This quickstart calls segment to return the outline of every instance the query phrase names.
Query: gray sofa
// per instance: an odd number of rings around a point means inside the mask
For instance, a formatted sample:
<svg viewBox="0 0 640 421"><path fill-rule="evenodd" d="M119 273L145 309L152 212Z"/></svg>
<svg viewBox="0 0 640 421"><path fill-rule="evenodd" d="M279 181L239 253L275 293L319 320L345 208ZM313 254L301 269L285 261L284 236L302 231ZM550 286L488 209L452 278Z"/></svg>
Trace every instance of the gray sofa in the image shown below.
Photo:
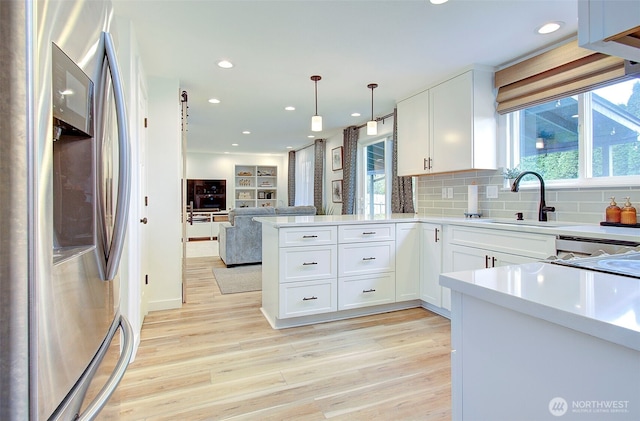
<svg viewBox="0 0 640 421"><path fill-rule="evenodd" d="M221 222L218 236L219 254L226 266L254 263L262 263L262 228L260 223L253 221L254 217L284 216L315 215L317 209L313 206L287 206L285 207L261 207L239 208L234 209L229 212L229 222Z"/></svg>

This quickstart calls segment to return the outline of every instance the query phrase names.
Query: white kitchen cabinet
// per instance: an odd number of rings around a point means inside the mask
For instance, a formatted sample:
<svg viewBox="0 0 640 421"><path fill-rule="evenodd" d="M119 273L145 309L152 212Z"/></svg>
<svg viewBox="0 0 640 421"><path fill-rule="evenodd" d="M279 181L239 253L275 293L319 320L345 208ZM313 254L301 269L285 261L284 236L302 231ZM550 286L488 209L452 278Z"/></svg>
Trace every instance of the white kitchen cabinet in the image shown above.
<svg viewBox="0 0 640 421"><path fill-rule="evenodd" d="M418 175L477 169L496 169L496 128L495 97L493 89L493 71L479 68L474 68L445 81L398 103L398 175Z"/></svg>
<svg viewBox="0 0 640 421"><path fill-rule="evenodd" d="M495 98L493 92L493 72L474 69L446 81L430 89L430 98L431 162L431 172L436 173L475 169L496 169L496 127Z"/></svg>
<svg viewBox="0 0 640 421"><path fill-rule="evenodd" d="M397 127L398 132L397 155L397 168L398 176L407 176L429 174L430 144L429 115L429 92L427 90L397 103L397 114L398 118Z"/></svg>
<svg viewBox="0 0 640 421"><path fill-rule="evenodd" d="M440 286L439 281L439 276L442 271L442 226L438 224L426 223L421 223L421 229L422 233L421 250L422 259L420 261L421 280L420 291L420 298L425 302L439 308L443 307L449 309L448 302L443 303L443 290L448 289ZM449 297L448 290L446 296Z"/></svg>
<svg viewBox="0 0 640 421"><path fill-rule="evenodd" d="M420 271L421 259L420 246L421 224L416 222L396 223L395 261L396 287L396 301L404 301L418 299L420 298Z"/></svg>
<svg viewBox="0 0 640 421"><path fill-rule="evenodd" d="M623 58L634 61L640 61L640 1L618 0L584 0L578 2L578 42L579 46L606 54Z"/></svg>
<svg viewBox="0 0 640 421"><path fill-rule="evenodd" d="M523 233L523 232L451 225L447 232L447 244L445 272L461 271L527 263L538 260L542 260L556 254L555 235L549 234Z"/></svg>

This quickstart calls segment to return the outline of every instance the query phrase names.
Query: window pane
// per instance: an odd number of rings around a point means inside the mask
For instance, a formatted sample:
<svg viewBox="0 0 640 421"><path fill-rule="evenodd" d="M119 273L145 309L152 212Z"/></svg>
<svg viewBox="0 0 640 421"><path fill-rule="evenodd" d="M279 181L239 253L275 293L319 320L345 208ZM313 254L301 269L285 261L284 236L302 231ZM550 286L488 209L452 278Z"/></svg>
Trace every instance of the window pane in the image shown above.
<svg viewBox="0 0 640 421"><path fill-rule="evenodd" d="M628 176L640 175L640 81L630 80L593 91L591 95L592 117L593 149L592 165L593 169L592 177Z"/></svg>
<svg viewBox="0 0 640 421"><path fill-rule="evenodd" d="M384 215L386 212L386 188L385 165L385 142L382 141L366 147L366 165L365 188L365 215L371 216L374 215Z"/></svg>
<svg viewBox="0 0 640 421"><path fill-rule="evenodd" d="M538 172L548 180L573 179L578 177L578 102L577 97L569 97L531 107L521 111L520 140L520 167L523 171L528 170Z"/></svg>

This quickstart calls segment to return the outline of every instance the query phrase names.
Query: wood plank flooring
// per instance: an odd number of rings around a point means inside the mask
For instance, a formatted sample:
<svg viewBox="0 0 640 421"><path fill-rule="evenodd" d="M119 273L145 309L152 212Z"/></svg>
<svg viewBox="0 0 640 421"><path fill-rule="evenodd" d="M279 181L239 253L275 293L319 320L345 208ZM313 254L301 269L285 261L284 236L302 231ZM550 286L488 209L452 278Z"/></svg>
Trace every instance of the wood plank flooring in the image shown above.
<svg viewBox="0 0 640 421"><path fill-rule="evenodd" d="M141 334L141 342L136 359L130 366L118 389L101 414L99 420L438 420L451 418L450 349L450 324L447 319L422 309L414 309L296 328L273 331L260 312L261 292L221 295L210 268L223 263L215 257L194 257L187 260L189 302L180 309L154 312L146 317Z"/></svg>

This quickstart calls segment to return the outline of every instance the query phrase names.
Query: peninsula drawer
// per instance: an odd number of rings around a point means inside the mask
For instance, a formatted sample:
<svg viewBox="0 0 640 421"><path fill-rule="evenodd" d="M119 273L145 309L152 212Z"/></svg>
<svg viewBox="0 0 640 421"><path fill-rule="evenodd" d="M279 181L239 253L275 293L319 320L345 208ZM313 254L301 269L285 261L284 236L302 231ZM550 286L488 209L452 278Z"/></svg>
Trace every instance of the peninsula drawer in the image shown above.
<svg viewBox="0 0 640 421"><path fill-rule="evenodd" d="M339 283L338 310L342 310L391 303L395 302L395 275L392 273L381 274L340 278Z"/></svg>
<svg viewBox="0 0 640 421"><path fill-rule="evenodd" d="M337 281L335 278L330 280L310 281L290 283L280 285L279 290L279 299L280 305L279 314L279 318L284 318L297 317L321 313L337 311Z"/></svg>
<svg viewBox="0 0 640 421"><path fill-rule="evenodd" d="M338 246L339 254L339 259L338 276L344 276L361 275L375 273L395 271L395 254L394 256L395 244L394 240L384 242L341 244Z"/></svg>
<svg viewBox="0 0 640 421"><path fill-rule="evenodd" d="M367 225L342 225L338 227L338 243L357 242L384 241L393 240L395 239L395 224L369 224Z"/></svg>
<svg viewBox="0 0 640 421"><path fill-rule="evenodd" d="M337 276L337 245L325 246L299 247L284 248L280 250L279 264L280 270L280 282L284 283L311 280L334 278Z"/></svg>
<svg viewBox="0 0 640 421"><path fill-rule="evenodd" d="M319 227L283 228L279 230L279 247L299 246L322 245L336 244L337 240L337 226L321 226Z"/></svg>

